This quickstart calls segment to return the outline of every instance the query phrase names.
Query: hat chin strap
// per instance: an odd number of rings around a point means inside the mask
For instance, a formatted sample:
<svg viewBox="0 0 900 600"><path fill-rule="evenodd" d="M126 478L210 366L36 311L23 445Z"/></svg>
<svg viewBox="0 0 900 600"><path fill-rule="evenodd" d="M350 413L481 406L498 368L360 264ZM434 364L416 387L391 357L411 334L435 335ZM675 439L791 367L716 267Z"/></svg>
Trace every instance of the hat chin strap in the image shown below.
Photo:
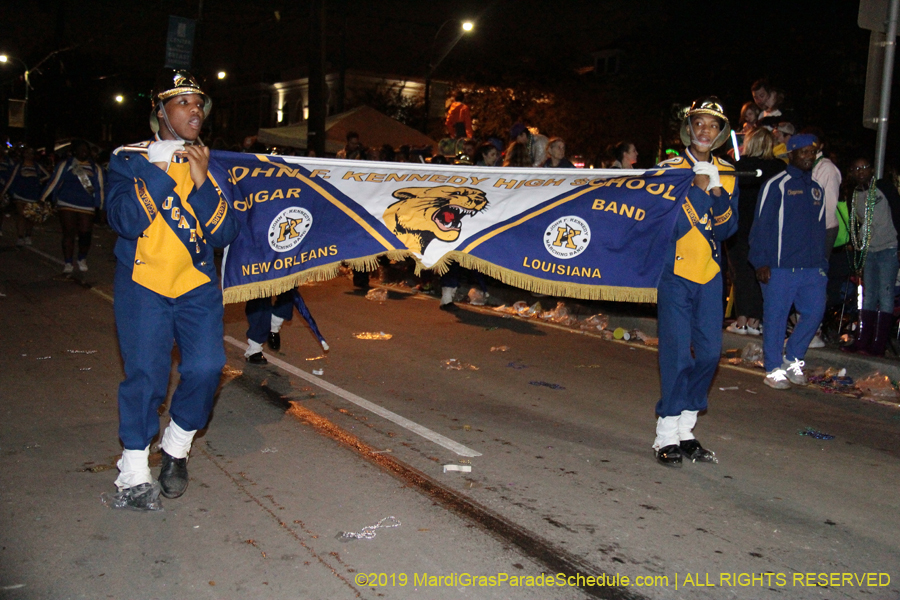
<svg viewBox="0 0 900 600"><path fill-rule="evenodd" d="M199 138L194 141L188 141L181 137L173 128L168 118L164 102L160 102L159 106L161 110L164 124L172 136L178 141L180 141L186 144L203 146L203 142Z"/></svg>
<svg viewBox="0 0 900 600"><path fill-rule="evenodd" d="M697 137L694 132L692 123L688 122L689 128L692 145L695 145L701 148L705 151L711 150L712 146L712 143L704 143L700 141Z"/></svg>
<svg viewBox="0 0 900 600"><path fill-rule="evenodd" d="M721 133L708 144L700 142L696 136L694 132L692 123L688 123L692 144L695 144L699 147L704 149L704 151L712 151L720 147L724 142L717 144L716 143L722 137Z"/></svg>

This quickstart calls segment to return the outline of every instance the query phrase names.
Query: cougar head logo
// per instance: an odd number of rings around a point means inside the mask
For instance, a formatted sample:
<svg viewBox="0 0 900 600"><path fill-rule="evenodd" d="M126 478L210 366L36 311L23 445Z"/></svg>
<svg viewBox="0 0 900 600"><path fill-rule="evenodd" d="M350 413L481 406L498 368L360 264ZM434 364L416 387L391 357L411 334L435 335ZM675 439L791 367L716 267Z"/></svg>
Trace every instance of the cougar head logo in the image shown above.
<svg viewBox="0 0 900 600"><path fill-rule="evenodd" d="M452 242L458 239L461 229L463 216L472 216L486 208L488 202L483 191L475 188L444 185L430 188L414 187L399 189L392 194L398 201L390 205L384 212L383 219L388 228L412 251L422 253L431 241L435 239L445 242Z"/></svg>

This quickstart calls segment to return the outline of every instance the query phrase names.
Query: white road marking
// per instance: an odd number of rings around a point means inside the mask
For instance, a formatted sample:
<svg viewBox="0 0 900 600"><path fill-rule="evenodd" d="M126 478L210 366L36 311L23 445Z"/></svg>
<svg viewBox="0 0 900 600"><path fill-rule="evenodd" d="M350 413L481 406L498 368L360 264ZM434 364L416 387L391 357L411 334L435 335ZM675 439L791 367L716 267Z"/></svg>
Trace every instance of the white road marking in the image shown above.
<svg viewBox="0 0 900 600"><path fill-rule="evenodd" d="M60 265L64 265L64 261L32 246L25 246L24 248L41 256L52 262L56 263ZM113 303L114 301L113 297L98 289L92 286L88 289L93 293Z"/></svg>
<svg viewBox="0 0 900 600"><path fill-rule="evenodd" d="M395 413L300 369L271 355L263 353L268 362L288 372L336 395L360 407L376 414L461 456L472 457L482 456L482 454ZM225 336L224 341L242 350L246 350L248 345L230 336Z"/></svg>
<svg viewBox="0 0 900 600"><path fill-rule="evenodd" d="M64 261L56 257L47 253L32 246L24 246L23 248L42 256L47 259L58 264L63 265Z"/></svg>

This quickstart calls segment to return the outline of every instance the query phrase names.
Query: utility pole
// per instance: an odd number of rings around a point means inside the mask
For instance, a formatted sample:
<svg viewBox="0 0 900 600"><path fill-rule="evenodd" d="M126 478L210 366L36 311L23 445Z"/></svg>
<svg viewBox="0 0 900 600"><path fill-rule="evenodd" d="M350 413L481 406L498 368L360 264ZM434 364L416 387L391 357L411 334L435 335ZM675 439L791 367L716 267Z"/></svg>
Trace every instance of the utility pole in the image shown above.
<svg viewBox="0 0 900 600"><path fill-rule="evenodd" d="M311 5L309 32L309 50L308 105L309 109L307 127L307 149L315 151L315 156L321 157L325 155L326 93L325 70L325 0L312 0Z"/></svg>
<svg viewBox="0 0 900 600"><path fill-rule="evenodd" d="M897 35L898 15L898 7L900 0L891 0L889 7L884 55L884 67L882 77L880 102L879 107L879 118L876 142L876 178L883 178L884 160L887 139L888 117L890 110L891 88Z"/></svg>
<svg viewBox="0 0 900 600"><path fill-rule="evenodd" d="M861 0L860 5L858 23L860 27L871 31L863 121L864 127L877 129L875 160L875 176L880 179L883 175L890 109L891 92L898 23L898 13L900 13L900 0Z"/></svg>

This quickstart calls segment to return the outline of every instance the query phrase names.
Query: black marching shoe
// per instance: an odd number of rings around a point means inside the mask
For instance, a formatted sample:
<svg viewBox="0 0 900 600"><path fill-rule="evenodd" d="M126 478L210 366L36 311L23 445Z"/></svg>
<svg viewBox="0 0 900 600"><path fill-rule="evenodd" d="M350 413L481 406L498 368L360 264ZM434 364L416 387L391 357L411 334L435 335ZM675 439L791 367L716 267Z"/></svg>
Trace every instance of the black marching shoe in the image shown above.
<svg viewBox="0 0 900 600"><path fill-rule="evenodd" d="M656 457L658 462L663 465L668 467L679 468L682 466L682 457L681 450L678 445L673 444L661 448L656 451Z"/></svg>
<svg viewBox="0 0 900 600"><path fill-rule="evenodd" d="M695 438L690 440L684 440L680 442L680 449L682 454L693 462L697 462L718 463L715 453L704 448L700 444Z"/></svg>
<svg viewBox="0 0 900 600"><path fill-rule="evenodd" d="M245 357L246 362L253 364L260 365L264 365L268 362L262 352L258 352Z"/></svg>
<svg viewBox="0 0 900 600"><path fill-rule="evenodd" d="M168 454L165 450L161 450L161 471L158 479L162 495L168 498L177 498L184 494L188 486L189 480L186 466L187 458L177 459Z"/></svg>
<svg viewBox="0 0 900 600"><path fill-rule="evenodd" d="M281 342L280 337L280 333L276 332L270 332L268 336L268 344L270 348L274 351L279 351Z"/></svg>

